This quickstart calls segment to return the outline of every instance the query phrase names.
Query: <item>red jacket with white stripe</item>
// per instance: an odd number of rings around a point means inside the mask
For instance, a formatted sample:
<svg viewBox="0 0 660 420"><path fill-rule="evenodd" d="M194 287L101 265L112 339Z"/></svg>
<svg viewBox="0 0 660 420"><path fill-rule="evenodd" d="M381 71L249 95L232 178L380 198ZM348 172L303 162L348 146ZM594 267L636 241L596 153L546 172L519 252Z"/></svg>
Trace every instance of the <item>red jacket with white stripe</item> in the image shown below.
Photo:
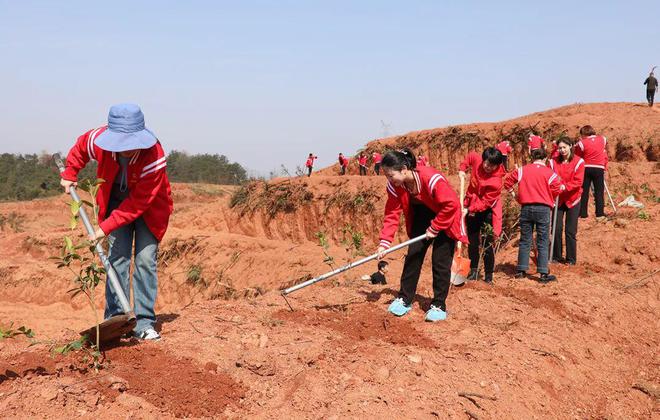
<svg viewBox="0 0 660 420"><path fill-rule="evenodd" d="M438 171L431 167L426 166L416 168L413 173L419 194L414 197L420 201L437 215L432 221L429 229L435 233L443 231L451 238L468 244L462 220L459 198L446 179ZM387 187L387 194L388 198L385 207L385 214L383 222L383 227L380 233L380 246L389 248L398 229L401 212L405 217L407 235L411 237L412 227L411 194L405 187L398 187L388 182Z"/></svg>
<svg viewBox="0 0 660 420"><path fill-rule="evenodd" d="M518 189L517 200L521 205L534 204L541 204L554 207L554 200L560 193L562 189L562 182L560 177L549 167L537 161L510 172L504 177L504 189L511 190L515 184L518 184Z"/></svg>
<svg viewBox="0 0 660 420"><path fill-rule="evenodd" d="M477 152L470 152L459 166L460 171L466 172L468 168L471 168L471 173L470 180L465 197L464 204L470 213L482 212L492 208L492 216L493 229L496 236L500 235L502 228L502 205L501 194L503 183L502 179L506 174L501 164L494 172L490 173L485 171L482 165L482 158Z"/></svg>
<svg viewBox="0 0 660 420"><path fill-rule="evenodd" d="M496 147L502 154L504 156L508 156L508 153L512 151L513 150L509 143L510 142L505 140L497 144Z"/></svg>
<svg viewBox="0 0 660 420"><path fill-rule="evenodd" d="M374 152L372 156L373 162L375 164L380 164L382 160L382 157L380 153L376 152Z"/></svg>
<svg viewBox="0 0 660 420"><path fill-rule="evenodd" d="M166 172L166 158L159 141L152 148L140 150L130 161L127 169L129 196L106 218L107 209L114 180L120 169L116 154L102 149L95 144L95 139L107 128L104 126L85 133L79 137L67 156L65 171L61 174L62 178L71 181L77 181L78 172L91 160L98 161L97 178L103 179L96 197L99 208L99 226L103 232L107 234L142 217L150 230L159 242L163 238L168 226L169 217L173 210L170 186Z"/></svg>
<svg viewBox="0 0 660 420"><path fill-rule="evenodd" d="M561 179L566 189L559 195L559 206L566 204L567 208L572 208L580 202L583 189L583 184L585 169L584 160L574 155L571 161L560 162L558 158L549 160L549 164L551 168Z"/></svg>
<svg viewBox="0 0 660 420"><path fill-rule="evenodd" d="M358 164L361 166L366 166L367 164L367 156L365 155L358 157Z"/></svg>
<svg viewBox="0 0 660 420"><path fill-rule="evenodd" d="M583 137L576 145L574 149L576 155L584 159L585 167L590 167L606 169L608 164L608 159L606 147L607 143L606 137L598 135L592 135L594 136Z"/></svg>

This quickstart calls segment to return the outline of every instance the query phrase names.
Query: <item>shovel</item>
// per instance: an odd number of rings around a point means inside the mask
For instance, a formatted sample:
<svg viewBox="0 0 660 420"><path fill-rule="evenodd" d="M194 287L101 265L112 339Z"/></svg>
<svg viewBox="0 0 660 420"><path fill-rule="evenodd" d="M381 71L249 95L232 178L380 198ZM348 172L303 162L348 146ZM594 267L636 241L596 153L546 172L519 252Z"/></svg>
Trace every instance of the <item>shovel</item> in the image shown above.
<svg viewBox="0 0 660 420"><path fill-rule="evenodd" d="M377 258L380 254L376 253L369 256L341 267L317 277L306 281L283 290L281 292L283 296L285 296L293 292L321 281L356 267ZM406 247L412 244L423 240L426 238L426 234L424 234L392 247L384 251L381 255L384 255Z"/></svg>
<svg viewBox="0 0 660 420"><path fill-rule="evenodd" d="M556 232L556 228L558 213L558 209L559 197L558 195L555 199L553 215L551 234L549 255L548 264L552 263L554 254L554 245Z"/></svg>
<svg viewBox="0 0 660 420"><path fill-rule="evenodd" d="M470 270L470 260L462 256L462 242L458 241L456 251L452 262L451 271L451 284L458 286L463 285ZM462 224L464 223L464 202L465 180L461 176L460 181L460 200Z"/></svg>
<svg viewBox="0 0 660 420"><path fill-rule="evenodd" d="M103 321L99 326L99 343L105 343L110 342L120 338L128 333L132 332L136 324L136 318L124 293L116 273L110 263L99 241L96 245L96 251L105 269L111 288L117 296L124 314L116 315ZM72 199L80 204L79 213L81 219L89 235L94 235L94 229L86 213L74 186L72 185L69 189ZM90 342L96 342L96 325L79 333L83 336L86 336ZM61 174L66 169L59 154L54 154L53 158Z"/></svg>

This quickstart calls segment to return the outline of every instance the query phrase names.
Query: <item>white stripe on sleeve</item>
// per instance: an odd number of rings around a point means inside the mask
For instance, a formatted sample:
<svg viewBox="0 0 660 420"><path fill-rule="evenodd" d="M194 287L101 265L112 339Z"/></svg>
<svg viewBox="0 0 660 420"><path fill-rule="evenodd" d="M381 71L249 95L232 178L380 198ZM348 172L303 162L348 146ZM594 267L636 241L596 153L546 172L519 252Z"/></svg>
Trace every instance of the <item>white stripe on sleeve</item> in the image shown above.
<svg viewBox="0 0 660 420"><path fill-rule="evenodd" d="M165 156L143 167L143 173L152 168L160 164L166 160L166 158Z"/></svg>
<svg viewBox="0 0 660 420"><path fill-rule="evenodd" d="M151 173L158 171L158 170L163 168L166 167L167 163L165 162L163 162L163 163L155 167L143 172L140 176L140 178L141 178Z"/></svg>

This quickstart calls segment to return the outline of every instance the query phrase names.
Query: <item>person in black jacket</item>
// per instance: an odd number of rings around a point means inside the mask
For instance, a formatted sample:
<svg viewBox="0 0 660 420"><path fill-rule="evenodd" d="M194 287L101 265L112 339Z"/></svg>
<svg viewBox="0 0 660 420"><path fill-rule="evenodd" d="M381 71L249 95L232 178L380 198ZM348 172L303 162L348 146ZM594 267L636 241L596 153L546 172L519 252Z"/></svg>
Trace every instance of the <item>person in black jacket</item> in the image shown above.
<svg viewBox="0 0 660 420"><path fill-rule="evenodd" d="M374 273L370 276L365 276L363 279L370 280L371 284L380 284L384 285L387 284L385 276L388 270L388 263L382 260L378 262L378 271Z"/></svg>
<svg viewBox="0 0 660 420"><path fill-rule="evenodd" d="M644 85L648 86L647 87L647 100L649 104L650 107L652 107L654 103L654 96L656 92L658 89L658 82L656 78L655 79L654 74L655 73L651 72L648 78L644 81Z"/></svg>

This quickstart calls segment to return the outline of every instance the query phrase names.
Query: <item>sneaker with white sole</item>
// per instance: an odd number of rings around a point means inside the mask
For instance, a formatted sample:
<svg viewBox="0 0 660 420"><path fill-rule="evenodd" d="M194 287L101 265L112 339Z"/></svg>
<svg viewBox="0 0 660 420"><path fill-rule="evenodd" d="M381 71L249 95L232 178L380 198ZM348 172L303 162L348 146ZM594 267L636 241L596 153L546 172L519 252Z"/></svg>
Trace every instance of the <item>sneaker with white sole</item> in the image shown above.
<svg viewBox="0 0 660 420"><path fill-rule="evenodd" d="M134 333L134 337L139 338L137 339L144 340L157 341L161 339L161 338L160 334L154 329L152 328L148 328L144 330L143 331Z"/></svg>
<svg viewBox="0 0 660 420"><path fill-rule="evenodd" d="M393 314L400 317L405 315L412 309L412 305L406 305L403 298L396 298L390 305L388 308L388 311Z"/></svg>

